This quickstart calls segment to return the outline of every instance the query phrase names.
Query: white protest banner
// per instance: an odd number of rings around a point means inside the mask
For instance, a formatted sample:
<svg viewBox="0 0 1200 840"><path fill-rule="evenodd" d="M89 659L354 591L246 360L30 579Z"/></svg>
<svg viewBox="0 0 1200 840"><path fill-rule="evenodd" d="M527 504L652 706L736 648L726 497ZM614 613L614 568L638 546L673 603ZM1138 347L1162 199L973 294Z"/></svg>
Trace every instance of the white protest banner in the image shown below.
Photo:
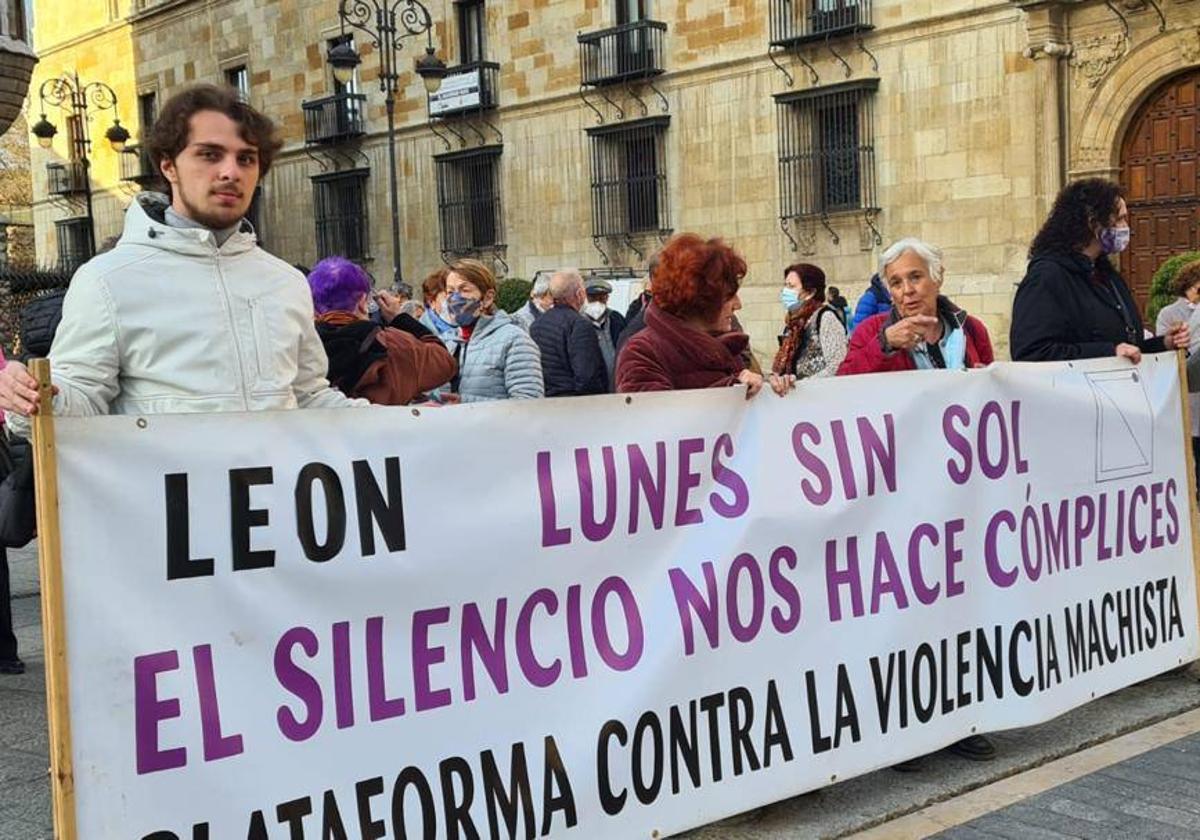
<svg viewBox="0 0 1200 840"><path fill-rule="evenodd" d="M766 393L747 403L740 389L411 409L60 419L56 421L70 716L79 836L90 838L648 837L668 834L935 750L973 733L1030 725L1197 657L1197 601L1177 358L1163 354L1134 367L1115 359L1069 364L999 365L983 372L886 374L804 383L784 400Z"/></svg>

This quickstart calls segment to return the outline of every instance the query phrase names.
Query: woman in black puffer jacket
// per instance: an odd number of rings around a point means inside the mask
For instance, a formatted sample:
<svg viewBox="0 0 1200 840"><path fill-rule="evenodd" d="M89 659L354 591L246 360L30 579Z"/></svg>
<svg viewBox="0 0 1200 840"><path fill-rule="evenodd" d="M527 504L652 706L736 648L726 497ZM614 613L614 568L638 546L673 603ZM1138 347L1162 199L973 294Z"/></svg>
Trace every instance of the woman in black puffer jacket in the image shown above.
<svg viewBox="0 0 1200 840"><path fill-rule="evenodd" d="M1136 302L1126 283L1107 258L1127 248L1130 234L1127 209L1118 184L1096 177L1075 182L1061 190L1049 216L1031 246L1028 270L1015 296L1010 334L1010 351L1014 361L1053 361L1118 355L1137 363L1143 354L1188 346L1188 330L1185 322L1174 326L1162 337L1147 338Z"/></svg>

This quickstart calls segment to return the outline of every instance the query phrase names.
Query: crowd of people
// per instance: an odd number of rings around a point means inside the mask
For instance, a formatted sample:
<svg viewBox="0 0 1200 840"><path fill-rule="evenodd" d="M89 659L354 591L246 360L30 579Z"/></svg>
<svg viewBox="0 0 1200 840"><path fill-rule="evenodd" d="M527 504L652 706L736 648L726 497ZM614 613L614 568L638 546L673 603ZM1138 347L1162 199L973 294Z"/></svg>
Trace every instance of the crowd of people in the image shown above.
<svg viewBox="0 0 1200 840"><path fill-rule="evenodd" d="M329 257L303 274L260 249L244 214L279 148L271 123L228 89L198 84L169 99L145 143L166 181L166 193L141 193L126 214L123 233L113 247L78 269L65 300L51 352L56 415L142 414L473 402L745 385L747 399L767 390L784 397L803 379L910 370L966 370L987 366L996 358L987 327L944 294L946 268L941 248L917 238L901 238L885 250L854 310L818 265L799 263L784 268L780 278L780 331L769 369L762 369L737 318L747 261L726 241L685 233L673 237L650 262L646 285L624 314L609 308L612 285L569 268L538 274L527 302L511 315L498 306L496 276L481 262L465 259L428 274L418 292L406 286L377 292L361 265ZM1200 343L1200 329L1189 325L1200 305L1200 262L1179 273L1177 302L1161 310L1153 336L1144 329L1135 299L1109 259L1129 244L1128 212L1117 184L1089 178L1064 187L1030 249L1029 268L1014 301L1010 345L1014 361L1043 361L1115 356L1137 363L1143 354ZM37 384L18 360L0 369L0 402L14 434L25 436L37 407ZM0 562L0 674L23 671L10 624L7 562ZM984 736L972 736L952 748L969 758L990 758L995 750ZM1192 431L1200 455L1199 424Z"/></svg>

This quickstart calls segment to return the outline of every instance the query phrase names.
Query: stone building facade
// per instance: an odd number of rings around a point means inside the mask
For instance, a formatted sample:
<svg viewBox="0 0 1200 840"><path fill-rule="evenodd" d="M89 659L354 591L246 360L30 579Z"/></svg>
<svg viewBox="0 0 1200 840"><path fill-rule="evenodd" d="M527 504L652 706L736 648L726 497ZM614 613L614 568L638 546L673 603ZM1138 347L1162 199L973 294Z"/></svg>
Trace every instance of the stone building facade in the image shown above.
<svg viewBox="0 0 1200 840"><path fill-rule="evenodd" d="M432 102L411 68L425 41L411 37L402 52L396 135L403 277L411 282L456 253L477 253L512 277L567 264L639 269L671 230L725 236L749 261L742 318L760 352L770 353L783 314L776 299L783 266L796 261L816 262L852 302L865 286L883 246L901 236L918 235L945 248L948 294L987 323L1004 353L1013 288L1023 273L1028 244L1065 179L1094 173L1126 180L1136 206L1134 248L1125 265L1140 292L1160 255L1197 245L1196 99L1200 61L1200 1L1166 0L658 0L430 0L433 40L452 72ZM349 87L335 82L325 55L343 34L335 0L113 0L67 16L57 0L35 0L40 76L74 65L81 74L104 74L122 98L121 116L134 130L170 92L191 81L230 81L279 123L286 145L263 189L255 216L266 247L292 262L310 264L326 252L352 253L382 281L392 272L386 132L377 53L366 34L347 29L364 60ZM119 180L119 166L96 154L98 239L115 232L135 182ZM39 245L51 248L53 210L40 186Z"/></svg>

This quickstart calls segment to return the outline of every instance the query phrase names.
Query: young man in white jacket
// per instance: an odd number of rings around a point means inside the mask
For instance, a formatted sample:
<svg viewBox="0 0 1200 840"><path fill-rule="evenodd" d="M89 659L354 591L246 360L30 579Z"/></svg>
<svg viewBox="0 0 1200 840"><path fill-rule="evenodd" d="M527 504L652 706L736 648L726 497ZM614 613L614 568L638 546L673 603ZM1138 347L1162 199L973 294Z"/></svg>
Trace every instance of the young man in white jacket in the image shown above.
<svg viewBox="0 0 1200 840"><path fill-rule="evenodd" d="M327 358L314 326L311 294L302 273L259 248L252 228L244 219L258 183L280 146L270 120L239 100L234 90L198 84L167 100L146 144L169 187L169 195L143 192L127 211L123 233L116 247L77 270L63 304L63 316L50 352L57 415L139 414L232 411L366 405L331 388L326 378ZM13 430L23 434L36 407L36 383L22 364L12 361L0 373L0 408L12 412Z"/></svg>

